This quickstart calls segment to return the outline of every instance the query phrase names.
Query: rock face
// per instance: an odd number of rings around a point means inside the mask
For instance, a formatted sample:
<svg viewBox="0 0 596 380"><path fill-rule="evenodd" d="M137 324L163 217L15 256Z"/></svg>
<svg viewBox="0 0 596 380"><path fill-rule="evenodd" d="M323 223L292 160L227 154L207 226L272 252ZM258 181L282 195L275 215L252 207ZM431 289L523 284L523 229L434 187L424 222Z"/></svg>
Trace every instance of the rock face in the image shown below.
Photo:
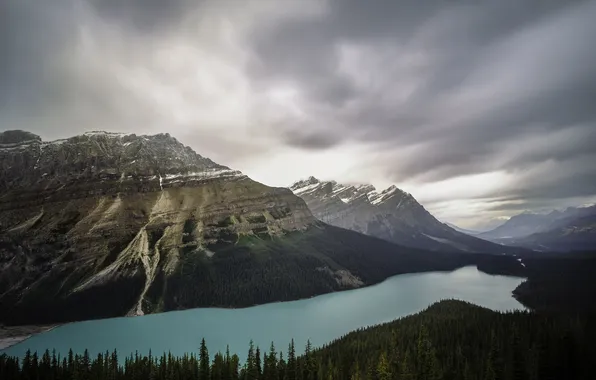
<svg viewBox="0 0 596 380"><path fill-rule="evenodd" d="M322 181L312 177L297 182L290 187L293 192L305 200L314 215L324 222L336 226L353 230L403 245L430 250L499 253L509 252L510 248L502 246L464 234L437 220L411 195L394 186L392 186L378 193L372 185L343 185L334 181Z"/></svg>
<svg viewBox="0 0 596 380"><path fill-rule="evenodd" d="M284 188L272 188L256 182L241 173L202 157L167 134L147 136L94 132L59 141L45 142L35 135L20 131L0 132L0 321L16 324L51 322L128 315L201 306L242 306L304 297L374 283L396 273L446 268L421 254L349 231L335 229L316 220L303 200Z"/></svg>
<svg viewBox="0 0 596 380"><path fill-rule="evenodd" d="M37 136L24 132L12 131L0 134L0 169L2 173L0 184L0 281L2 301L17 300L37 289L58 292L58 288L40 289L47 285L44 278L53 277L52 284L68 285L72 293L83 293L89 289L121 279L143 284L141 292L132 297L138 299L128 313L142 315L145 296L160 268L167 273L174 272L183 251L199 251L208 256L222 241L239 236L281 235L289 231L304 230L315 221L305 204L286 189L268 187L253 181L241 173L217 164L197 154L168 135L140 136L97 132L53 142L43 142Z"/></svg>

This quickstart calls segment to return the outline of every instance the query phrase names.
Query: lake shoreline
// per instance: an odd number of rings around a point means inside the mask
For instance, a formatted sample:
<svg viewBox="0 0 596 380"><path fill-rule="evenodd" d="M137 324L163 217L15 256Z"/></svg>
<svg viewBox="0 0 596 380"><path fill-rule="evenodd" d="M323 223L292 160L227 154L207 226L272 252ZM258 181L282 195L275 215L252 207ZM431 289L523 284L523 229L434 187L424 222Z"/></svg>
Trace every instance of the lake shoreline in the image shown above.
<svg viewBox="0 0 596 380"><path fill-rule="evenodd" d="M260 304L242 306L216 305L186 309L161 311L156 313L149 313L144 315L152 315L173 313L187 310L200 309L215 309L236 310L247 309L259 306L289 302L294 302L306 300L334 293L340 293L353 290L367 288L379 285L395 277L421 274L426 273L448 273L459 270L466 267L474 267L479 271L485 274L518 278L526 278L525 276L517 274L511 274L501 271L489 271L477 264L470 264L443 270L424 271L426 270L400 273L394 275L375 283L367 284L358 287L346 288L320 294L316 294L306 297L289 300L281 300ZM41 333L48 332L55 328L66 324L120 318L133 318L142 317L142 315L124 315L113 317L81 320L77 321L71 321L49 325L32 325L0 326L0 351L5 350L30 338ZM519 302L515 293L516 288L510 296Z"/></svg>
<svg viewBox="0 0 596 380"><path fill-rule="evenodd" d="M274 342L276 346L283 345L294 338L297 347L304 347L308 338L313 346L321 346L359 328L385 323L417 312L440 300L457 299L498 311L521 310L526 308L513 298L511 292L522 281L508 276L489 275L480 271L473 265L454 271L399 275L376 285L289 302L280 302L239 309L202 308L147 315L137 318L123 317L66 324L48 334L37 334L1 352L22 358L26 351L42 353L47 349L56 349L56 354L67 355L70 349L81 354L86 349L93 355L117 349L119 355L146 354L151 350L153 354L170 353L177 355L196 351L198 343L204 338L217 351L224 352L227 347L236 352L244 352L248 341L253 340L259 347L265 347Z"/></svg>
<svg viewBox="0 0 596 380"><path fill-rule="evenodd" d="M61 326L58 324L54 325L36 325L14 326L0 326L0 351L4 350L8 348L24 341L38 334L50 331L59 326Z"/></svg>

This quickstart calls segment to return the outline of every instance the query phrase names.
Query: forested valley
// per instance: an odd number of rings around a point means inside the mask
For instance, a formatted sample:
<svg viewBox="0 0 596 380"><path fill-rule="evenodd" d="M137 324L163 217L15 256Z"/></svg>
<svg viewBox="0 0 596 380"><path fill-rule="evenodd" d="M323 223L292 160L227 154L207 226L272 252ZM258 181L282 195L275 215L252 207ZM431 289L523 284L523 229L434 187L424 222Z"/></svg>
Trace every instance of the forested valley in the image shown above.
<svg viewBox="0 0 596 380"><path fill-rule="evenodd" d="M177 380L195 379L204 380L309 380L346 379L379 380L397 379L424 380L571 379L593 379L596 372L596 348L593 344L596 338L596 319L586 315L533 313L526 311L500 313L461 301L445 300L431 306L422 312L388 323L355 331L316 350L307 344L302 355L297 355L297 349L291 341L288 347L257 347L251 342L247 342L247 359L242 361L237 353L210 353L206 341L197 342L198 351L177 358L169 354L137 355L121 358L116 351L91 357L87 351L81 355L70 354L61 358L50 351L43 353L28 353L21 359L0 355L0 378L4 380L20 379L53 380L122 380L126 379Z"/></svg>

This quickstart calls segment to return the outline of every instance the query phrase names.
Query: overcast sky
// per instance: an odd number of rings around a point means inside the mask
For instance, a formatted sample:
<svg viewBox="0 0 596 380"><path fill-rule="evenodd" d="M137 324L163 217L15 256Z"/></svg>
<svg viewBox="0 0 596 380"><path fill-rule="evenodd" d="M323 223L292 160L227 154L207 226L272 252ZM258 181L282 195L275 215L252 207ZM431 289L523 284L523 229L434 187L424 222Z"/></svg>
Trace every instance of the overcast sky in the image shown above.
<svg viewBox="0 0 596 380"><path fill-rule="evenodd" d="M346 182L361 182L383 187L393 183L411 193L439 218L469 228L526 210L540 210L595 202L596 196L596 1L528 0L385 0L252 0L208 1L185 0L0 0L0 130L25 129L52 140L90 130L102 130L147 133L168 132L214 161L240 170L267 185L286 186L309 175Z"/></svg>

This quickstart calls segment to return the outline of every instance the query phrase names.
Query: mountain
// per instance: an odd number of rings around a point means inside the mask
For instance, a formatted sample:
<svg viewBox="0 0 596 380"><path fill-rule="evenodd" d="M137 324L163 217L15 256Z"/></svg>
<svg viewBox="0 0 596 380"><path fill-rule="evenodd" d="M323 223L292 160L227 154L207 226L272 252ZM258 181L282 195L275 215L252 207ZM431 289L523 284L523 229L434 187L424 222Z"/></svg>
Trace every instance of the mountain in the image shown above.
<svg viewBox="0 0 596 380"><path fill-rule="evenodd" d="M467 229L462 228L455 225L447 222L448 223L444 223L448 226L459 232L472 236L477 235L481 233L482 232L478 231Z"/></svg>
<svg viewBox="0 0 596 380"><path fill-rule="evenodd" d="M596 213L591 215L568 218L555 222L544 231L535 233L528 236L506 240L502 240L504 244L508 244L527 247L535 250L544 251L593 251L596 246Z"/></svg>
<svg viewBox="0 0 596 380"><path fill-rule="evenodd" d="M591 252L569 252L564 254L544 252L533 257L529 257L522 259L526 269L525 280L513 292L516 299L527 307L533 310L560 313L567 313L571 315L587 314L596 315L596 283L594 279L596 275L596 251L592 250Z"/></svg>
<svg viewBox="0 0 596 380"><path fill-rule="evenodd" d="M296 182L290 188L297 195L304 199L314 215L325 223L370 235L399 244L428 250L498 253L511 253L512 249L464 234L439 221L420 205L412 195L392 186L378 193L372 185L345 185L332 181L321 181L313 176Z"/></svg>
<svg viewBox="0 0 596 380"><path fill-rule="evenodd" d="M512 217L503 225L491 231L478 235L482 238L504 244L522 246L538 250L564 251L573 250L591 250L596 246L596 206L575 208L571 207L563 211L555 210L546 214L523 213Z"/></svg>
<svg viewBox="0 0 596 380"><path fill-rule="evenodd" d="M540 214L525 212L514 216L501 225L492 230L480 234L481 237L494 241L500 239L505 239L516 238L530 235L546 228L561 216L561 212L557 211L554 211L548 214Z"/></svg>
<svg viewBox="0 0 596 380"><path fill-rule="evenodd" d="M302 298L333 291L358 287L379 282L394 274L438 269L447 270L465 264L434 253L397 246L384 241L324 224L313 217L305 202L288 189L268 187L252 180L240 172L218 164L198 154L167 134L147 136L101 132L92 132L62 140L44 142L36 135L23 131L7 131L0 134L0 321L11 324L45 323L139 314L205 306L240 307L269 302Z"/></svg>

